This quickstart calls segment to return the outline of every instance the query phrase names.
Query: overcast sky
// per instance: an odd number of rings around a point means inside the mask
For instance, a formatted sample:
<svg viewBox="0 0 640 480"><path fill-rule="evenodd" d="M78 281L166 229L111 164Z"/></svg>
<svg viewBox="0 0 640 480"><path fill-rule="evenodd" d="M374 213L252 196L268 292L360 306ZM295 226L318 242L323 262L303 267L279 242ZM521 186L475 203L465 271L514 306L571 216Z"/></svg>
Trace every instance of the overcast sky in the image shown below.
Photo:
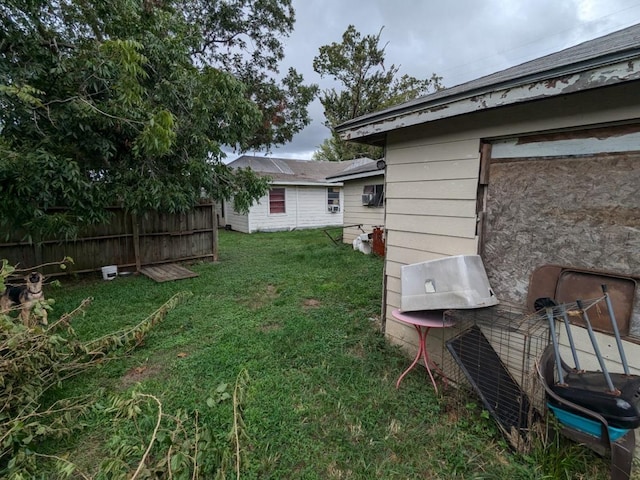
<svg viewBox="0 0 640 480"><path fill-rule="evenodd" d="M444 87L451 87L560 50L640 22L640 0L293 0L296 17L295 31L286 41L286 57L282 67L284 73L291 65L304 75L305 83L318 83L322 89L334 86L328 79L322 79L313 71L312 62L321 46L340 41L348 25L352 23L362 35L375 34L383 27L381 45L387 44L385 63L400 66L400 73L420 78L429 78L433 72L443 77ZM313 122L287 145L272 150L270 156L287 158L310 159L314 151L330 133L323 124L324 118L321 103L316 99L309 109ZM264 151L252 153L265 156ZM231 153L229 160L237 156Z"/></svg>

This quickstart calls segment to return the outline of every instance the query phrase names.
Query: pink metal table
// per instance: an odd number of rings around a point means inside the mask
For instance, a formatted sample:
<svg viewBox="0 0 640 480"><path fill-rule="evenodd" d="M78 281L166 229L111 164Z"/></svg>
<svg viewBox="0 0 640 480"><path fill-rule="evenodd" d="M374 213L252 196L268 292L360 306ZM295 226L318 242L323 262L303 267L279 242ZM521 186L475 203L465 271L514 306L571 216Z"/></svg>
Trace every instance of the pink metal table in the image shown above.
<svg viewBox="0 0 640 480"><path fill-rule="evenodd" d="M438 390L430 365L446 380L444 373L435 363L430 360L426 345L426 338L431 328L446 328L455 325L454 321L444 319L443 311L428 310L411 312L402 312L396 309L392 313L394 318L403 323L413 325L418 334L419 340L419 349L412 364L404 371L398 379L395 387L398 388L402 380L418 363L421 357L424 361L424 365L435 389L437 394Z"/></svg>

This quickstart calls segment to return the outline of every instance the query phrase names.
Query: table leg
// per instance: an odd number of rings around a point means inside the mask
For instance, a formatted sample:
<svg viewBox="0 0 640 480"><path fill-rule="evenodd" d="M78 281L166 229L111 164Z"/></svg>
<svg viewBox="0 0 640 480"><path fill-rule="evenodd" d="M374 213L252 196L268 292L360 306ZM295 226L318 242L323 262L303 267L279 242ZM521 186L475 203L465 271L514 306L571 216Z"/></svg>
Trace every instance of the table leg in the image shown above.
<svg viewBox="0 0 640 480"><path fill-rule="evenodd" d="M398 379L396 384L396 388L399 388L400 383L407 374L411 370L415 367L421 357L423 358L426 370L437 394L438 392L438 388L430 368L429 365L430 361L426 347L426 338L430 328L428 327L421 329L418 325L414 325L419 337L419 349L413 362L401 375Z"/></svg>

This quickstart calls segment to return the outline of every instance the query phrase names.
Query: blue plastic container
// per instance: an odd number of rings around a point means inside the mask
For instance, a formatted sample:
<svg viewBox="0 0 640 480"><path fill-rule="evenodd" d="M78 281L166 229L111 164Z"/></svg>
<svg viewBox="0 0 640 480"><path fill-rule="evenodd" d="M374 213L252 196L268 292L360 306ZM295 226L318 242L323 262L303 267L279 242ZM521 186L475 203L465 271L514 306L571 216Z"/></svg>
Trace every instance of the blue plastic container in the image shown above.
<svg viewBox="0 0 640 480"><path fill-rule="evenodd" d="M570 428L584 432L595 437L600 438L601 434L601 426L600 422L569 412L554 405L547 403L548 408L552 411L560 423ZM610 440L615 441L621 437L629 431L628 429L623 429L609 426L608 428Z"/></svg>

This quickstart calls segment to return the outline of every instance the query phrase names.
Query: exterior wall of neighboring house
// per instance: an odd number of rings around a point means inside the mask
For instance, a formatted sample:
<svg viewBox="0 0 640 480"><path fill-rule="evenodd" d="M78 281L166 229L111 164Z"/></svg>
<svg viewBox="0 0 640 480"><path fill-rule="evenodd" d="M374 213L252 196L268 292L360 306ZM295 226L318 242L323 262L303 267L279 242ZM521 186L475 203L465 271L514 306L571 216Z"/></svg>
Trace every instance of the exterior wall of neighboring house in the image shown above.
<svg viewBox="0 0 640 480"><path fill-rule="evenodd" d="M618 86L466 115L388 133L386 155L386 230L387 246L386 269L386 336L414 353L418 342L414 329L394 320L391 314L392 310L400 307L400 266L452 255L478 253L479 247L477 200L479 187L481 141L545 132L571 131L616 123L640 120L640 101L637 84ZM618 271L621 265L604 257L598 268L603 270ZM529 272L511 272L514 285L528 282ZM568 253L565 258L555 260L565 264L581 264L581 259ZM442 338L434 334L430 339L436 354L442 346ZM639 346L625 341L625 348L640 359ZM494 286L498 298L510 297L514 293L502 291ZM518 232L512 232L514 240L527 244L527 239L517 238ZM591 349L584 341L579 347L587 352ZM576 243L585 240L567 237L566 241ZM607 181L605 175L591 181ZM614 195L617 187L612 184L609 188ZM491 265L485 265L492 277Z"/></svg>
<svg viewBox="0 0 640 480"><path fill-rule="evenodd" d="M245 233L249 233L249 214L243 214L236 212L233 208L233 200L229 200L231 201L225 203L224 207L225 211L225 226L227 226L233 230Z"/></svg>
<svg viewBox="0 0 640 480"><path fill-rule="evenodd" d="M384 203L378 206L371 206L363 205L362 197L365 186L374 185L384 185L384 174L374 176L344 181L344 217L343 242L351 244L356 237L363 233L372 233L374 226L384 226ZM361 225L361 228L350 226L352 225Z"/></svg>
<svg viewBox="0 0 640 480"><path fill-rule="evenodd" d="M285 188L285 213L270 213L269 206L269 194L263 197L251 207L249 213L245 215L241 215L227 208L226 220L233 230L241 231L245 233L283 231L289 230L341 226L343 222L343 193L340 191L340 209L336 212L328 212L328 188L338 188L342 190L341 186L332 185L328 186L308 185L289 185L273 184L273 188Z"/></svg>
<svg viewBox="0 0 640 480"><path fill-rule="evenodd" d="M226 225L226 210L225 205L227 202L225 201L215 202L215 212L217 220L218 228L224 228Z"/></svg>

